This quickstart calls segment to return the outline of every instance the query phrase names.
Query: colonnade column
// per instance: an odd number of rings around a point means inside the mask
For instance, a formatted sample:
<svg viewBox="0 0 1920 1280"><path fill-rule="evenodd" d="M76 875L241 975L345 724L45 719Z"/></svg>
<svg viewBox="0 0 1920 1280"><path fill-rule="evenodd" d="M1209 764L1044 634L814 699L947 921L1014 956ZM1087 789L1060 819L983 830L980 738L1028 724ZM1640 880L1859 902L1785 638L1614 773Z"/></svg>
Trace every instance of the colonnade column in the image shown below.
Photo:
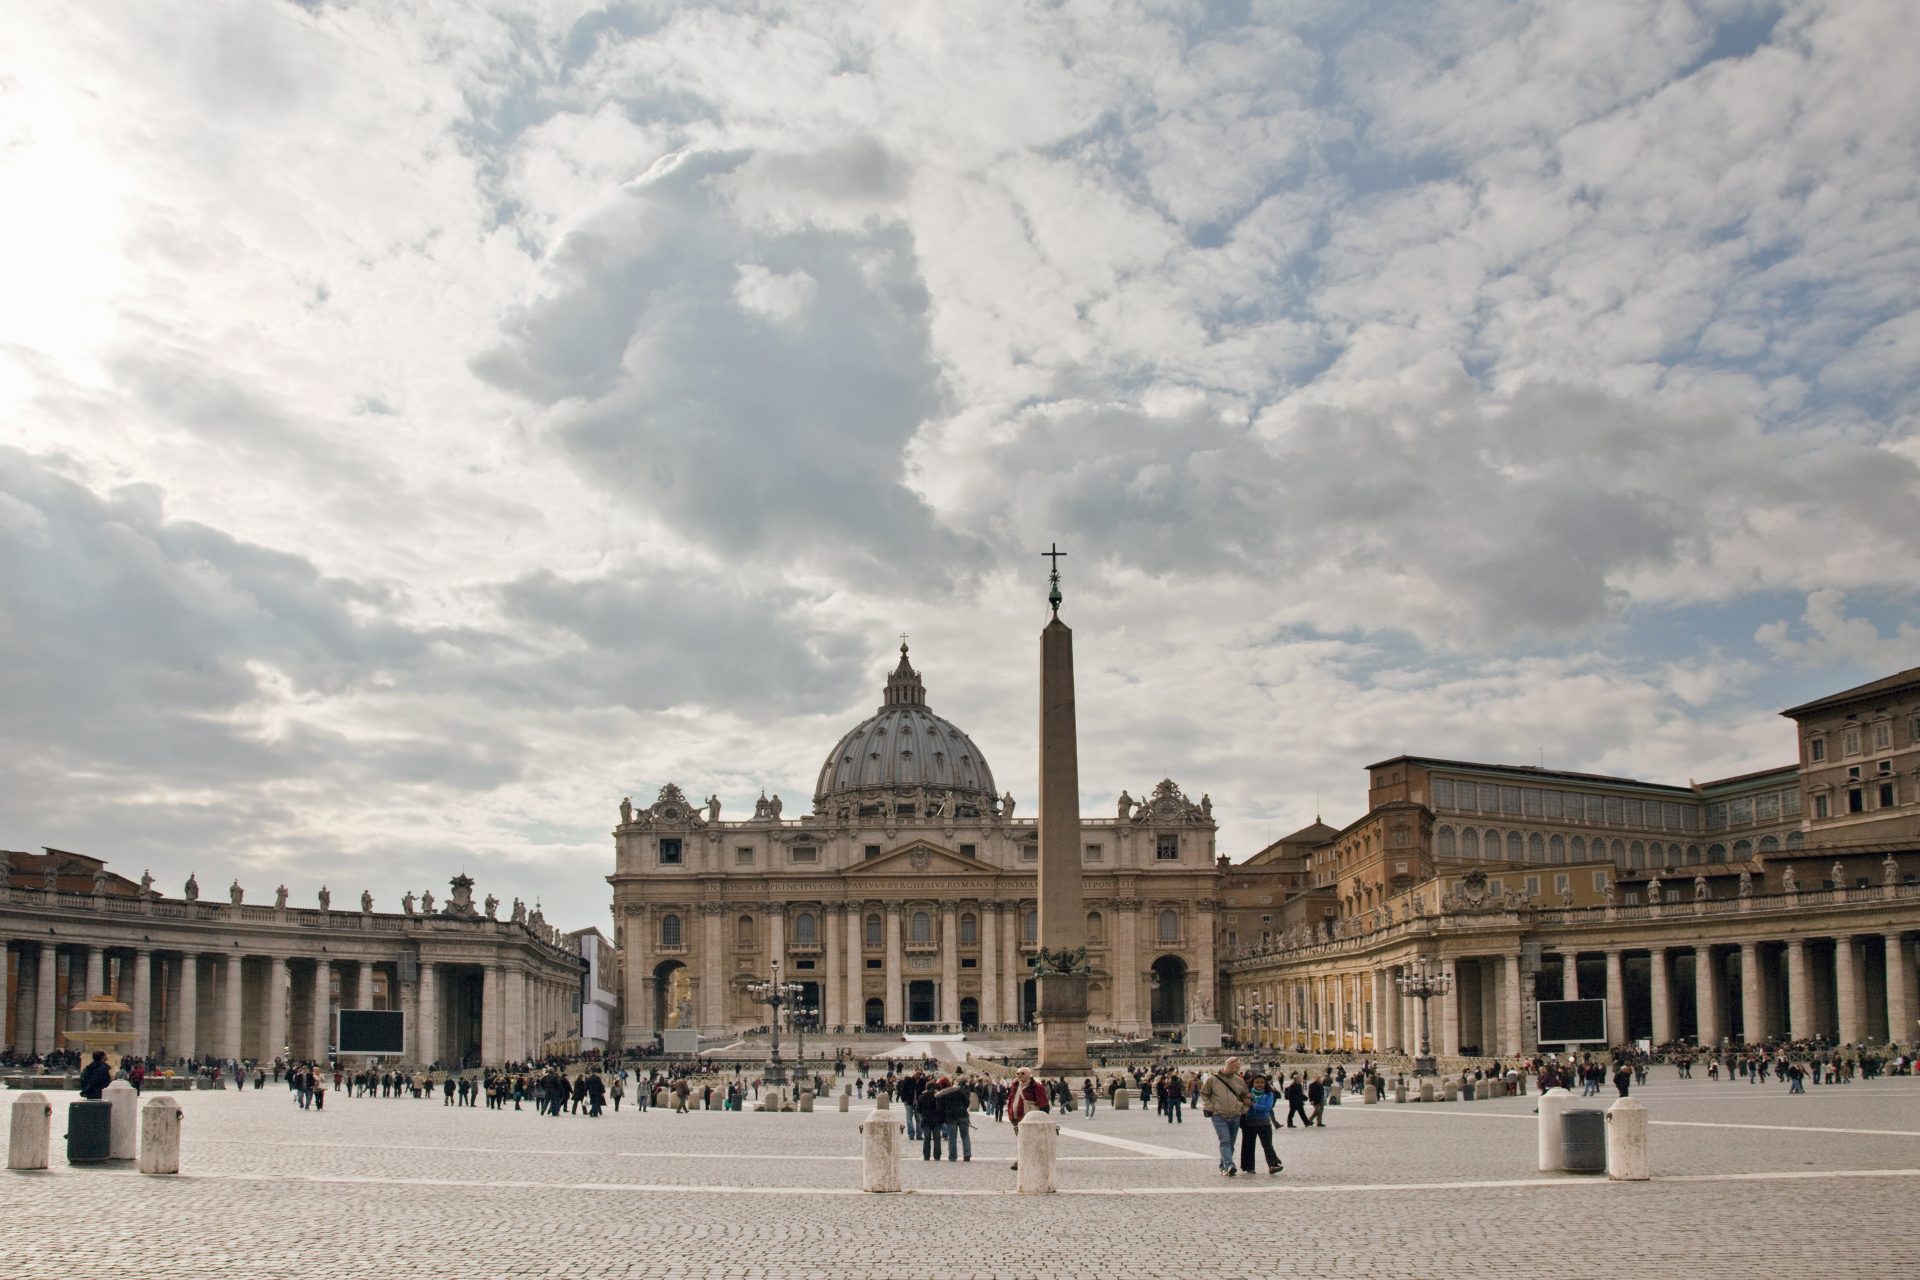
<svg viewBox="0 0 1920 1280"><path fill-rule="evenodd" d="M105 975L105 955L102 947L87 947L86 952L86 986L80 998L89 999L108 990Z"/></svg>
<svg viewBox="0 0 1920 1280"><path fill-rule="evenodd" d="M151 1042L151 1016L152 956L150 950L140 949L135 951L131 999L127 1001L132 1009L133 1025L129 1053L143 1058L149 1054Z"/></svg>
<svg viewBox="0 0 1920 1280"><path fill-rule="evenodd" d="M1767 1019L1758 942L1740 943L1742 995L1742 1039L1752 1045L1767 1038Z"/></svg>
<svg viewBox="0 0 1920 1280"><path fill-rule="evenodd" d="M824 993L821 1010L821 1020L828 1028L845 1024L845 983L842 973L844 958L843 929L845 925L845 914L842 905L830 903L823 908L825 930L824 949L825 976L823 982Z"/></svg>
<svg viewBox="0 0 1920 1280"><path fill-rule="evenodd" d="M1843 1045L1858 1044L1862 1037L1862 1002L1859 981L1861 975L1856 961L1854 940L1850 936L1842 934L1835 937L1835 976L1837 1039Z"/></svg>
<svg viewBox="0 0 1920 1280"><path fill-rule="evenodd" d="M39 946L36 965L36 998L34 1016L34 1051L42 1055L50 1053L55 1046L57 985L57 951L54 943L43 943Z"/></svg>
<svg viewBox="0 0 1920 1280"><path fill-rule="evenodd" d="M1459 1040L1460 1017L1459 1013L1460 995L1458 965L1455 960L1449 958L1442 961L1442 972L1449 978L1447 994L1442 998L1441 1054L1456 1056L1460 1053Z"/></svg>
<svg viewBox="0 0 1920 1280"><path fill-rule="evenodd" d="M268 1058L289 1056L291 1051L288 1023L289 1017L289 988L291 973L288 961L281 957L270 957L268 968L269 983L268 992L268 1024L265 1053Z"/></svg>
<svg viewBox="0 0 1920 1280"><path fill-rule="evenodd" d="M846 908L847 916L846 941L846 1021L851 1026L863 1026L865 1017L863 944L865 927L865 911L863 903L849 903Z"/></svg>
<svg viewBox="0 0 1920 1280"><path fill-rule="evenodd" d="M1578 953L1573 951L1561 952L1562 963L1561 970L1561 999L1566 1000L1578 999Z"/></svg>
<svg viewBox="0 0 1920 1280"><path fill-rule="evenodd" d="M184 953L179 960L179 995L178 1040L170 1049L176 1057L191 1059L197 1057L198 1001L198 954Z"/></svg>
<svg viewBox="0 0 1920 1280"><path fill-rule="evenodd" d="M1916 999L1916 972L1912 950L1900 932L1894 931L1886 934L1886 953L1885 957L1889 1039L1896 1043L1908 1044L1916 1035L1916 1019L1920 1019L1920 1011Z"/></svg>
<svg viewBox="0 0 1920 1280"><path fill-rule="evenodd" d="M885 1020L888 1026L901 1026L904 1021L901 1006L902 961L901 908L897 902L888 902L885 909L885 990L883 994L885 1006Z"/></svg>
<svg viewBox="0 0 1920 1280"><path fill-rule="evenodd" d="M1604 951L1606 970L1606 1030L1610 1046L1616 1047L1625 1044L1627 1037L1627 1031L1622 954L1619 948L1611 948Z"/></svg>
<svg viewBox="0 0 1920 1280"><path fill-rule="evenodd" d="M310 1056L318 1063L326 1060L331 1040L331 989L332 983L331 962L324 959L315 960L311 989L311 1003Z"/></svg>
<svg viewBox="0 0 1920 1280"><path fill-rule="evenodd" d="M482 985L480 1051L482 1065L498 1065L501 1061L501 1006L502 984L498 967L489 963L482 968Z"/></svg>
<svg viewBox="0 0 1920 1280"><path fill-rule="evenodd" d="M1019 902L1001 904L1003 951L1006 967L1003 977L1003 1022L1019 1023L1021 1014L1020 986L1022 964L1021 953L1018 946L1018 933L1022 911Z"/></svg>
<svg viewBox="0 0 1920 1280"><path fill-rule="evenodd" d="M1810 1038L1813 1032L1811 1013L1812 1006L1808 964L1804 939L1795 938L1787 942L1789 1038L1799 1040Z"/></svg>
<svg viewBox="0 0 1920 1280"><path fill-rule="evenodd" d="M785 906L777 906L768 913L769 937L769 957L777 963L783 974L790 968L786 954Z"/></svg>
<svg viewBox="0 0 1920 1280"><path fill-rule="evenodd" d="M716 903L702 903L699 908L702 916L701 994L702 1014L698 1024L713 1030L724 1029L729 1023L726 1005L726 967L723 925L724 905Z"/></svg>
<svg viewBox="0 0 1920 1280"><path fill-rule="evenodd" d="M645 1047L650 1045L653 1030L654 1006L650 951L652 925L643 906L629 905L624 921L621 951L623 970L624 1006L623 1044L628 1047ZM537 1018L536 1027L544 1032L545 1021Z"/></svg>
<svg viewBox="0 0 1920 1280"><path fill-rule="evenodd" d="M356 990L354 1008L365 1010L372 1008L374 1003L374 966L372 962L362 960L358 966L356 980Z"/></svg>
<svg viewBox="0 0 1920 1280"><path fill-rule="evenodd" d="M242 1028L243 961L242 955L230 953L224 958L224 1019L222 1055L238 1061L243 1057Z"/></svg>
<svg viewBox="0 0 1920 1280"><path fill-rule="evenodd" d="M418 1003L414 1056L422 1065L430 1065L439 1059L438 999L436 967L431 961L420 962L416 996Z"/></svg>
<svg viewBox="0 0 1920 1280"><path fill-rule="evenodd" d="M1141 904L1135 899L1121 899L1114 902L1112 933L1113 947L1109 954L1113 978L1112 1008L1114 1021L1120 1031L1138 1030L1141 1019L1139 1000L1140 986L1135 963L1138 947L1138 912Z"/></svg>
<svg viewBox="0 0 1920 1280"><path fill-rule="evenodd" d="M1526 1052L1531 1046L1522 1044L1523 1030L1522 984L1519 954L1509 953L1504 958L1502 997L1501 1056L1513 1056Z"/></svg>
<svg viewBox="0 0 1920 1280"><path fill-rule="evenodd" d="M1664 947L1654 946L1649 953L1652 1018L1652 1038L1656 1047L1673 1041L1670 974L1667 955Z"/></svg>
<svg viewBox="0 0 1920 1280"><path fill-rule="evenodd" d="M960 1020L959 1003L957 902L950 899L939 902L941 939L940 962L941 981L939 1007L939 1021L950 1026L958 1026Z"/></svg>
<svg viewBox="0 0 1920 1280"><path fill-rule="evenodd" d="M1722 1022L1719 980L1711 945L1705 945L1694 948L1695 966L1696 1040L1702 1047L1710 1047L1717 1044L1725 1035Z"/></svg>
<svg viewBox="0 0 1920 1280"><path fill-rule="evenodd" d="M997 903L983 902L980 906L980 923L978 936L981 942L981 1020L984 1026L993 1026L1000 1022L999 977L999 951L1000 947L999 908ZM1124 975L1116 970L1114 981L1116 1017L1120 1005Z"/></svg>

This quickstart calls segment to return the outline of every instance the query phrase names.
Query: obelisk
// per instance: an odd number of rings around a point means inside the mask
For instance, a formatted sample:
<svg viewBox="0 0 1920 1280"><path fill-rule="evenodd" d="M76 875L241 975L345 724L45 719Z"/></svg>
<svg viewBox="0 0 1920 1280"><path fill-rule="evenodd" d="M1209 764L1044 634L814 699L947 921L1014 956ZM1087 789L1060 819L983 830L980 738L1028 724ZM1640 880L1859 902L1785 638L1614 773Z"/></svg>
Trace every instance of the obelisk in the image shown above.
<svg viewBox="0 0 1920 1280"><path fill-rule="evenodd" d="M1072 632L1058 617L1061 600L1057 543L1046 555L1052 560L1049 601L1053 615L1041 634L1038 831L1039 835L1038 953L1034 962L1037 989L1038 1067L1043 1072L1081 1071L1087 1067L1088 978L1079 804Z"/></svg>

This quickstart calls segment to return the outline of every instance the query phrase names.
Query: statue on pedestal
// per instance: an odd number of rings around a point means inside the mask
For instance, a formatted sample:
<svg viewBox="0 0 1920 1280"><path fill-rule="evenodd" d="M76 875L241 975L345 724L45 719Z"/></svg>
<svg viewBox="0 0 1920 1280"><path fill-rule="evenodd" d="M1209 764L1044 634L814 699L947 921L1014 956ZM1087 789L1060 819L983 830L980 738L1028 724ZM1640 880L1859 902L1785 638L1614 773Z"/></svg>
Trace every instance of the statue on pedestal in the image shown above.
<svg viewBox="0 0 1920 1280"><path fill-rule="evenodd" d="M92 893L97 896L106 894L108 886L108 877L106 871L102 868L96 870L92 879Z"/></svg>
<svg viewBox="0 0 1920 1280"><path fill-rule="evenodd" d="M236 878L230 885L229 891L230 903L237 906L242 904L244 895L242 887Z"/></svg>
<svg viewBox="0 0 1920 1280"><path fill-rule="evenodd" d="M1843 890L1847 887L1844 866L1840 861L1836 860L1832 865L1830 874L1835 888Z"/></svg>
<svg viewBox="0 0 1920 1280"><path fill-rule="evenodd" d="M184 896L187 901L198 901L200 892L196 877L191 873L184 887Z"/></svg>
<svg viewBox="0 0 1920 1280"><path fill-rule="evenodd" d="M634 811L630 797L623 797L620 806L621 821L623 825L631 823Z"/></svg>
<svg viewBox="0 0 1920 1280"><path fill-rule="evenodd" d="M421 909L423 914L432 915L434 907L434 898L430 889L423 892L421 900Z"/></svg>
<svg viewBox="0 0 1920 1280"><path fill-rule="evenodd" d="M1002 798L1002 814L1005 820L1012 821L1015 810L1015 799L1009 790Z"/></svg>
<svg viewBox="0 0 1920 1280"><path fill-rule="evenodd" d="M50 893L57 890L58 870L50 858L43 870L43 885L44 891Z"/></svg>
<svg viewBox="0 0 1920 1280"><path fill-rule="evenodd" d="M403 913L410 918L416 914L416 899L411 890L403 895L402 901Z"/></svg>
<svg viewBox="0 0 1920 1280"><path fill-rule="evenodd" d="M318 896L319 909L324 912L330 910L331 898L330 892L324 884L318 892Z"/></svg>
<svg viewBox="0 0 1920 1280"><path fill-rule="evenodd" d="M716 793L709 795L706 802L708 824L719 824L722 805Z"/></svg>
<svg viewBox="0 0 1920 1280"><path fill-rule="evenodd" d="M1782 883L1784 892L1788 894L1798 894L1797 872L1791 864L1783 868Z"/></svg>
<svg viewBox="0 0 1920 1280"><path fill-rule="evenodd" d="M1896 885L1898 878L1898 862L1890 852L1884 858L1882 863L1883 877L1883 885L1890 887Z"/></svg>
<svg viewBox="0 0 1920 1280"><path fill-rule="evenodd" d="M1128 792L1123 789L1118 799L1117 806L1117 820L1122 823L1129 821L1135 802Z"/></svg>
<svg viewBox="0 0 1920 1280"><path fill-rule="evenodd" d="M1738 896L1742 898L1751 898L1754 892L1753 879L1750 871L1744 868L1739 872L1738 891Z"/></svg>
<svg viewBox="0 0 1920 1280"><path fill-rule="evenodd" d="M489 893L484 901L484 909L487 919L497 919L497 911L499 904L499 900L496 896Z"/></svg>
<svg viewBox="0 0 1920 1280"><path fill-rule="evenodd" d="M154 879L149 870L143 872L140 882L141 891L143 896L152 894L152 887Z"/></svg>
<svg viewBox="0 0 1920 1280"><path fill-rule="evenodd" d="M1613 879L1609 878L1603 882L1602 891L1605 906L1612 907L1616 902L1616 886Z"/></svg>
<svg viewBox="0 0 1920 1280"><path fill-rule="evenodd" d="M363 913L370 914L373 910L373 899L370 890L363 890L360 900L361 909Z"/></svg>
<svg viewBox="0 0 1920 1280"><path fill-rule="evenodd" d="M527 918L527 912L524 902L517 896L513 901L511 911L511 922L524 924Z"/></svg>
<svg viewBox="0 0 1920 1280"><path fill-rule="evenodd" d="M288 888L282 883L277 887L275 895L275 909L282 910L286 909L289 893Z"/></svg>
<svg viewBox="0 0 1920 1280"><path fill-rule="evenodd" d="M780 796L776 793L772 798L769 804L769 816L774 820L779 821L782 815L783 805Z"/></svg>
<svg viewBox="0 0 1920 1280"><path fill-rule="evenodd" d="M1696 901L1704 901L1710 899L1711 894L1708 882L1704 875L1700 874L1694 878L1694 896Z"/></svg>

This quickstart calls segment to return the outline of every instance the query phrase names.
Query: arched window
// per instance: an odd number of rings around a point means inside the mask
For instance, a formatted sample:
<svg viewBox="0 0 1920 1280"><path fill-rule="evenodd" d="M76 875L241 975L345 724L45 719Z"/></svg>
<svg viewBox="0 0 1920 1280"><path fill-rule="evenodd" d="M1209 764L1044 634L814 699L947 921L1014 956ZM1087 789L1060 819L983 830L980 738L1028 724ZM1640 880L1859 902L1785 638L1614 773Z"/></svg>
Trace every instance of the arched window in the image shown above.
<svg viewBox="0 0 1920 1280"><path fill-rule="evenodd" d="M1571 842L1571 858L1576 862L1584 861L1587 856L1587 842L1583 836L1574 836Z"/></svg>
<svg viewBox="0 0 1920 1280"><path fill-rule="evenodd" d="M978 941L978 924L976 916L970 912L960 915L959 924L959 940L962 945L976 945Z"/></svg>
<svg viewBox="0 0 1920 1280"><path fill-rule="evenodd" d="M1702 847L1697 844L1692 844L1687 847L1687 861L1690 863L1700 863L1703 859L1703 854Z"/></svg>
<svg viewBox="0 0 1920 1280"><path fill-rule="evenodd" d="M883 925L881 917L877 914L869 914L866 918L864 927L865 941L865 947L877 948L883 946Z"/></svg>
<svg viewBox="0 0 1920 1280"><path fill-rule="evenodd" d="M1786 835L1785 844L1788 850L1804 848L1804 833L1799 831L1791 831Z"/></svg>
<svg viewBox="0 0 1920 1280"><path fill-rule="evenodd" d="M1616 864L1623 864L1626 857L1626 847L1623 841L1616 839L1612 841L1610 853Z"/></svg>
<svg viewBox="0 0 1920 1280"><path fill-rule="evenodd" d="M1164 909L1158 915L1158 940L1163 943L1177 942L1179 938L1179 918L1177 912L1171 909Z"/></svg>
<svg viewBox="0 0 1920 1280"><path fill-rule="evenodd" d="M1488 829L1483 836L1484 855L1487 860L1500 860L1502 844L1498 830Z"/></svg>
<svg viewBox="0 0 1920 1280"><path fill-rule="evenodd" d="M1746 839L1742 839L1735 842L1732 849L1734 860L1739 861L1745 861L1751 858L1753 851L1752 841Z"/></svg>
<svg viewBox="0 0 1920 1280"><path fill-rule="evenodd" d="M818 945L818 929L816 917L810 912L802 912L796 918L794 924L794 942L800 945Z"/></svg>
<svg viewBox="0 0 1920 1280"><path fill-rule="evenodd" d="M747 915L743 915L737 918L736 927L736 939L738 943L750 945L754 942L754 923L752 917Z"/></svg>
<svg viewBox="0 0 1920 1280"><path fill-rule="evenodd" d="M1026 908L1023 912L1023 940L1028 943L1037 942L1037 911L1033 908Z"/></svg>
<svg viewBox="0 0 1920 1280"><path fill-rule="evenodd" d="M1551 862L1555 864L1564 864L1567 859L1567 845L1565 837L1560 834L1554 834L1549 841L1549 857Z"/></svg>
<svg viewBox="0 0 1920 1280"><path fill-rule="evenodd" d="M1506 860L1517 863L1523 861L1523 840L1521 834L1516 831L1509 831L1506 838Z"/></svg>
<svg viewBox="0 0 1920 1280"><path fill-rule="evenodd" d="M1451 826L1443 826L1438 829L1437 836L1437 852L1439 856L1449 857L1456 855L1456 832Z"/></svg>
<svg viewBox="0 0 1920 1280"><path fill-rule="evenodd" d="M1778 836L1768 835L1761 838L1758 843L1758 850L1763 853L1776 851L1780 848Z"/></svg>
<svg viewBox="0 0 1920 1280"><path fill-rule="evenodd" d="M1101 912L1095 911L1088 914L1086 924L1086 930L1087 938L1091 941L1104 941L1104 920Z"/></svg>
<svg viewBox="0 0 1920 1280"><path fill-rule="evenodd" d="M1645 845L1639 841L1633 841L1629 848L1629 857L1628 866L1636 868L1643 868L1647 866Z"/></svg>
<svg viewBox="0 0 1920 1280"><path fill-rule="evenodd" d="M1724 844L1714 843L1707 848L1707 862L1712 863L1723 863L1726 859L1726 848Z"/></svg>
<svg viewBox="0 0 1920 1280"><path fill-rule="evenodd" d="M1470 827L1463 829L1461 836L1461 853L1463 857L1470 859L1478 859L1480 851L1480 838L1477 830Z"/></svg>
<svg viewBox="0 0 1920 1280"><path fill-rule="evenodd" d="M683 944L681 918L675 914L666 914L661 917L659 928L660 945L664 947L679 947Z"/></svg>
<svg viewBox="0 0 1920 1280"><path fill-rule="evenodd" d="M931 918L929 913L922 911L915 911L911 917L910 938L913 943L924 944L932 942Z"/></svg>
<svg viewBox="0 0 1920 1280"><path fill-rule="evenodd" d="M1545 857L1546 847L1543 836L1537 833L1529 834L1528 841L1527 856L1530 861L1537 863L1544 861Z"/></svg>

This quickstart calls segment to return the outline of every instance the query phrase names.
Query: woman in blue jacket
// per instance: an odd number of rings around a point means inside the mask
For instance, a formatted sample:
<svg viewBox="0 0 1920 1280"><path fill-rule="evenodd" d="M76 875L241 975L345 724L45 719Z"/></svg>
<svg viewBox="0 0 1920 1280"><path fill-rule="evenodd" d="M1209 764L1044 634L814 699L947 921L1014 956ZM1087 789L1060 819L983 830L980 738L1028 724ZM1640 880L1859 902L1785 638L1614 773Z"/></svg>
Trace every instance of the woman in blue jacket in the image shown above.
<svg viewBox="0 0 1920 1280"><path fill-rule="evenodd" d="M1277 1100L1267 1076L1257 1073L1250 1078L1251 1099L1241 1121L1240 1165L1243 1172L1250 1174L1254 1172L1255 1142L1263 1146L1269 1174L1278 1175L1284 1166L1275 1149L1273 1139L1274 1106Z"/></svg>

